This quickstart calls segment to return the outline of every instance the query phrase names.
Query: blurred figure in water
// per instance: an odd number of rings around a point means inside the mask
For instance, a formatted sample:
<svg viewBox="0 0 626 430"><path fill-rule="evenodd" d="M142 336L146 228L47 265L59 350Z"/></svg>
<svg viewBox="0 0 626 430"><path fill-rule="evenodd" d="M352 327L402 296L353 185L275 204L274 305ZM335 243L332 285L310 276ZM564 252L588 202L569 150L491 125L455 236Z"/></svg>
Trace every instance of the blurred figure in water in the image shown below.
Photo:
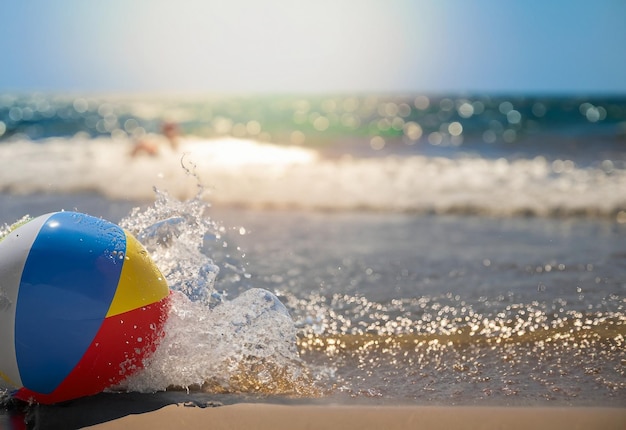
<svg viewBox="0 0 626 430"><path fill-rule="evenodd" d="M144 153L151 156L155 156L159 154L159 141L150 140L143 138L136 142L135 146L131 152L130 156L134 157L141 153ZM164 122L161 127L161 132L166 138L172 150L176 150L178 147L178 137L180 133L178 125L172 122Z"/></svg>

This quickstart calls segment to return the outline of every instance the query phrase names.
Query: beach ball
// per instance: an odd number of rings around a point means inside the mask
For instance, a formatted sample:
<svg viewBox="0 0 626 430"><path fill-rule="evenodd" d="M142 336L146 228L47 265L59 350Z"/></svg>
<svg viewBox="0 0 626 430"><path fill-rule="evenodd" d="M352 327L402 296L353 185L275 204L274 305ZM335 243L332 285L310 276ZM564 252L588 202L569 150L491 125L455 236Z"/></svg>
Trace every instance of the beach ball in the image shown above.
<svg viewBox="0 0 626 430"><path fill-rule="evenodd" d="M144 360L153 353L162 335L168 309L169 289L164 278L143 247L134 237L119 226L98 218L75 212L55 212L35 218L16 228L0 241L0 387L11 390L14 397L22 400L50 404L98 393L116 384L143 367Z"/></svg>

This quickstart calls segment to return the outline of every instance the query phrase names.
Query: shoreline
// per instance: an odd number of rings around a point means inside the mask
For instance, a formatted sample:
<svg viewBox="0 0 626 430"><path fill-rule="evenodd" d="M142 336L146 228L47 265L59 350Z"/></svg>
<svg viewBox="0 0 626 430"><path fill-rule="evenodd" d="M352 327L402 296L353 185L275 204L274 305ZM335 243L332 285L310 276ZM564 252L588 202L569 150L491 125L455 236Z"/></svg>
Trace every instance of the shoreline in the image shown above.
<svg viewBox="0 0 626 430"><path fill-rule="evenodd" d="M207 408L187 407L183 404L170 405L152 412L131 415L89 427L94 430L139 429L168 429L177 427L188 429L210 428L217 430L221 429L254 428L272 430L290 429L335 428L345 430L354 429L362 430L383 428L387 430L415 428L434 429L530 429L584 429L601 428L606 430L626 428L626 408L582 407L535 407L395 406L305 405L287 405L243 403L231 405Z"/></svg>

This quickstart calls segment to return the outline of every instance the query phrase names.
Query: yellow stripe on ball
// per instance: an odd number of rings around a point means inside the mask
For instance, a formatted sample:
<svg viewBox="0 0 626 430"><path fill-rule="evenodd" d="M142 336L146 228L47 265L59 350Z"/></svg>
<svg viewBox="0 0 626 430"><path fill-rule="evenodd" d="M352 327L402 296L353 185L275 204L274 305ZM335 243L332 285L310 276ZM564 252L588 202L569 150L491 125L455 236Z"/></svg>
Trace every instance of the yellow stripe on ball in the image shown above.
<svg viewBox="0 0 626 430"><path fill-rule="evenodd" d="M169 288L164 277L150 258L144 247L131 235L126 232L126 251L124 257L124 263L117 289L106 317L117 315L129 311L157 302L168 296Z"/></svg>

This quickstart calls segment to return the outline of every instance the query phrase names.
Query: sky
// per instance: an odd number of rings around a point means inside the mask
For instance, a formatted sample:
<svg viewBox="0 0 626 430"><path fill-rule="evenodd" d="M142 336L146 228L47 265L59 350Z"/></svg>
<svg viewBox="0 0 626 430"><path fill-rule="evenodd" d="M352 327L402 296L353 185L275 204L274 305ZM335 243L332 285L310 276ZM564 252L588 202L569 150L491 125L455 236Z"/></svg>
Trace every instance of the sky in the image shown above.
<svg viewBox="0 0 626 430"><path fill-rule="evenodd" d="M204 0L3 0L0 9L0 92L26 92L223 94L240 93L354 93L359 92L440 93L626 94L626 0L230 0L226 1Z"/></svg>

